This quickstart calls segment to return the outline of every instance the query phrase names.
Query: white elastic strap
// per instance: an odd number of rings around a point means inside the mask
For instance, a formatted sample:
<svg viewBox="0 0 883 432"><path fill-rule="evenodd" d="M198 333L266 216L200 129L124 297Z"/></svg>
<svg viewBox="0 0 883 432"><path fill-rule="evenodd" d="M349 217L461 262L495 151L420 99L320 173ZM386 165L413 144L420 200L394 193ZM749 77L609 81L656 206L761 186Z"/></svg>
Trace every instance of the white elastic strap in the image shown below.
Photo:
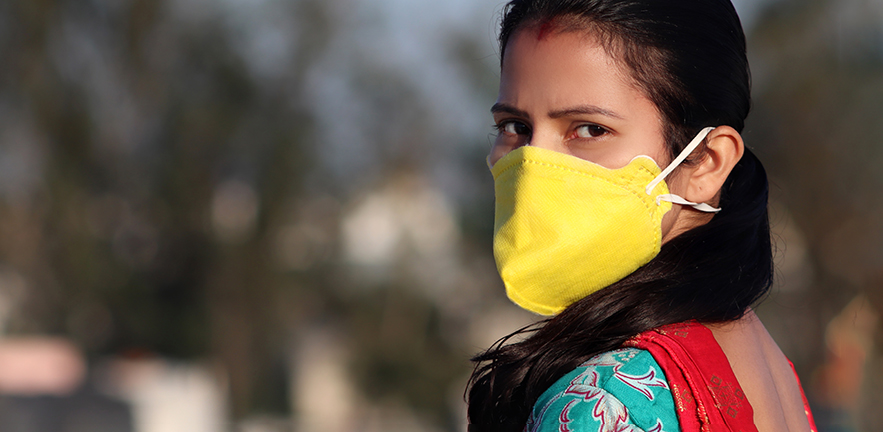
<svg viewBox="0 0 883 432"><path fill-rule="evenodd" d="M655 187L661 182L685 160L702 142L706 137L716 127L706 127L699 132L694 138L674 160L657 176L647 185L646 192L649 196ZM706 212L719 212L720 208L715 208L703 203L697 203L691 202L677 195L671 194L665 194L657 197L657 205L661 199L667 201L674 203L691 206L698 210Z"/></svg>
<svg viewBox="0 0 883 432"><path fill-rule="evenodd" d="M656 197L656 202L658 206L662 200L678 204L691 206L695 209L703 212L714 213L718 212L722 209L716 208L704 203L697 203L689 201L680 196L673 194L662 194Z"/></svg>
<svg viewBox="0 0 883 432"><path fill-rule="evenodd" d="M650 182L646 188L646 192L648 195L652 193L652 190L686 159L699 145L711 131L715 129L714 127L706 127L699 132L696 136L674 160L655 178Z"/></svg>

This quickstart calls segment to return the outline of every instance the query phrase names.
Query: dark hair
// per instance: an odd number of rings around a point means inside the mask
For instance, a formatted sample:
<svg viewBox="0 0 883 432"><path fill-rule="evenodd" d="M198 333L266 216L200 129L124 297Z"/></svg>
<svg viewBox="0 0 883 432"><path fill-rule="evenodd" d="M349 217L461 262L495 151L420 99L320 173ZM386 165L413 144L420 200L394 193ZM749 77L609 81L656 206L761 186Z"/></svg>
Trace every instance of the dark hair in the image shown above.
<svg viewBox="0 0 883 432"><path fill-rule="evenodd" d="M706 224L691 229L664 244L660 253L650 262L623 279L575 303L556 316L513 333L473 359L476 364L468 390L470 431L521 431L536 399L556 380L597 354L617 348L627 339L639 333L667 324L696 320L708 323L738 320L750 306L766 295L772 282L773 269L767 206L768 186L765 169L748 148L721 189L720 211ZM500 36L501 56L505 56L506 44L515 31L530 27L552 28L556 31L590 31L598 38L610 55L627 66L635 83L658 108L665 124L666 140L673 158L702 127L728 125L741 132L750 107L750 82L744 35L737 14L729 0L513 0L505 7Z"/></svg>

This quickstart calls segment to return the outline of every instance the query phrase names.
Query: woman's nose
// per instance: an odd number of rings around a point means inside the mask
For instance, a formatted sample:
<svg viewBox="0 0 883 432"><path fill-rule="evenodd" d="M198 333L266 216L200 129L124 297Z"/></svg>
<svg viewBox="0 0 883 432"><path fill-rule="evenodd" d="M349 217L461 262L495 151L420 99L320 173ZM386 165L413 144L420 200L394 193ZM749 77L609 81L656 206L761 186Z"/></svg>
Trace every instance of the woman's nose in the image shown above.
<svg viewBox="0 0 883 432"><path fill-rule="evenodd" d="M503 157L510 152L520 147L529 146L551 150L559 152L567 152L562 140L560 136L551 131L535 130L531 135L529 139L519 143L507 146L501 145L494 145L490 153L487 158L488 166L492 167Z"/></svg>
<svg viewBox="0 0 883 432"><path fill-rule="evenodd" d="M524 145L550 150L563 153L568 153L568 149L564 144L564 140L562 134L553 129L536 128L534 131L530 139Z"/></svg>

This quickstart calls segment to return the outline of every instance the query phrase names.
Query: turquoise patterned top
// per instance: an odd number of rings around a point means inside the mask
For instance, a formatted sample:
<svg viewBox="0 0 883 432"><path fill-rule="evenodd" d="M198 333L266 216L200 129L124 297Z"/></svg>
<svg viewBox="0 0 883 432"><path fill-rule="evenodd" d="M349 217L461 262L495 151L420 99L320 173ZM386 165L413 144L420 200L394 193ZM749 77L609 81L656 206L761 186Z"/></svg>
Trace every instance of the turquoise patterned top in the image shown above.
<svg viewBox="0 0 883 432"><path fill-rule="evenodd" d="M660 366L648 351L634 348L624 348L596 356L560 379L541 395L534 406L525 428L526 432L680 432L675 404L667 381Z"/></svg>

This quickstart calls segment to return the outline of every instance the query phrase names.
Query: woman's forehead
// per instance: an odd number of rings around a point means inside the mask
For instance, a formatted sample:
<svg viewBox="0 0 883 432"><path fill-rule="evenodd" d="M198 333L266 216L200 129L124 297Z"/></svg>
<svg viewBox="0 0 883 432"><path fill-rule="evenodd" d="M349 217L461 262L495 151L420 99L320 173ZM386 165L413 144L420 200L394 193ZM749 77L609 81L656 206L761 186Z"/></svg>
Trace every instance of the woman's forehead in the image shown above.
<svg viewBox="0 0 883 432"><path fill-rule="evenodd" d="M549 102L570 103L579 100L591 99L608 100L618 99L623 102L640 97L644 94L635 87L625 66L610 56L606 49L590 34L583 32L554 32L542 38L537 37L538 28L526 28L514 33L509 42L501 73L500 98L527 99L541 98Z"/></svg>

